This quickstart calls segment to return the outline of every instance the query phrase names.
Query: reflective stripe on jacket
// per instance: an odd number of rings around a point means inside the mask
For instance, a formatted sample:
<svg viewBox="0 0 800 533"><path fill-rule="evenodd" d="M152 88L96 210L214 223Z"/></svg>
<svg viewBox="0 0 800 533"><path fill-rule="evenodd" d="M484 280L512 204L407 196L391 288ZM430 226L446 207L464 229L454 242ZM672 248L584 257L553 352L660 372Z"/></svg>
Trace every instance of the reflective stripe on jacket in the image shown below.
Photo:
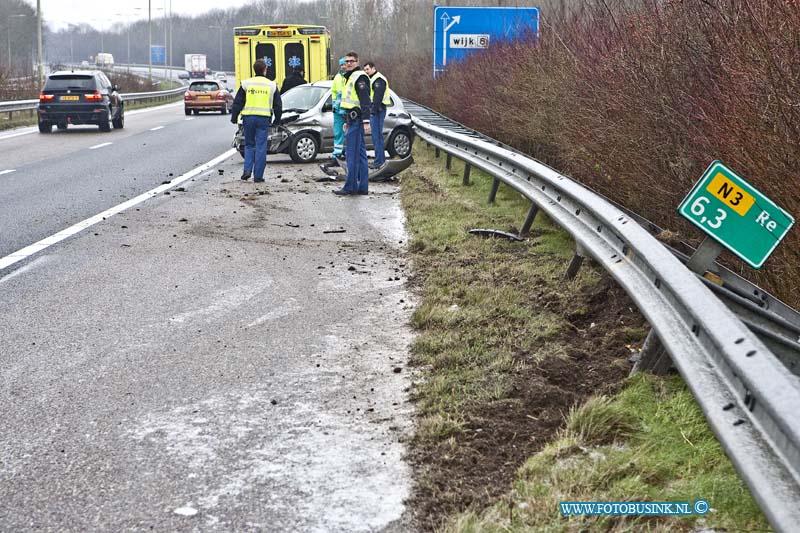
<svg viewBox="0 0 800 533"><path fill-rule="evenodd" d="M335 103L339 103L341 100L343 91L346 83L346 79L341 73L337 73L333 79L332 90L331 88L332 101Z"/></svg>
<svg viewBox="0 0 800 533"><path fill-rule="evenodd" d="M244 107L241 112L242 116L253 115L265 116L269 117L272 116L274 95L277 91L277 83L262 76L258 76L245 80L241 84L246 96Z"/></svg>
<svg viewBox="0 0 800 533"><path fill-rule="evenodd" d="M382 79L385 84L385 89L382 101L381 103L385 106L391 105L391 101L389 91L389 86L388 81L385 76L380 73L381 72L376 72L371 80L370 91L370 100L374 102L374 93L373 84L376 79Z"/></svg>
<svg viewBox="0 0 800 533"><path fill-rule="evenodd" d="M347 81L347 82L342 93L341 102L341 109L347 109L360 108L361 106L359 98L356 89L356 84L359 78L363 76L367 76L367 81L369 81L368 75L362 70L357 70L352 73Z"/></svg>

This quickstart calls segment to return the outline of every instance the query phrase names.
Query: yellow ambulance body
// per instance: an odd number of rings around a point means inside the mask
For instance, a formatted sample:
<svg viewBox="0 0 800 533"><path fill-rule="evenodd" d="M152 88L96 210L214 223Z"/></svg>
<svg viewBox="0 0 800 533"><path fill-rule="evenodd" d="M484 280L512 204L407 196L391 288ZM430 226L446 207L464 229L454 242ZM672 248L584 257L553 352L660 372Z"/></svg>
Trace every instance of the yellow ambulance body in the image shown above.
<svg viewBox="0 0 800 533"><path fill-rule="evenodd" d="M278 88L295 67L301 67L305 72L305 79L309 82L329 79L331 70L331 43L330 34L325 27L310 25L275 24L271 25L254 25L234 28L234 42L236 85L237 90L243 80L255 76L251 66L258 59L263 59L267 64L267 77L277 83Z"/></svg>

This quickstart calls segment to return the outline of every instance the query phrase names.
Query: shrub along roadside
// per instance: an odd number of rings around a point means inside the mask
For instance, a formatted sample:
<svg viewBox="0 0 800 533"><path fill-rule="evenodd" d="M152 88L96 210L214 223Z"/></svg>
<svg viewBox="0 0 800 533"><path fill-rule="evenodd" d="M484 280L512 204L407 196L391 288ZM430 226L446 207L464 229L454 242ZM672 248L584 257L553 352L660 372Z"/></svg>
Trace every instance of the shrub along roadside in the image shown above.
<svg viewBox="0 0 800 533"><path fill-rule="evenodd" d="M749 0L739 2L609 1L596 3L581 2L577 8L563 11L543 10L540 41L502 43L449 69L447 73L428 84L430 69L416 58L409 63L425 67L408 69L402 61L384 60L394 88L400 93L528 153L697 245L702 235L677 215L677 205L713 159L720 159L795 216L800 216L800 83L800 2ZM723 255L729 266L797 308L800 304L800 231L794 228L761 271L754 271L727 253ZM470 87L453 98L453 88Z"/></svg>
<svg viewBox="0 0 800 533"><path fill-rule="evenodd" d="M441 527L445 519L450 530L567 529L583 522L566 522L556 506L562 491L542 494L562 473L547 461L552 446L583 468L574 470L562 493L576 499L675 500L708 499L724 520L715 513L706 523L730 526L760 524L764 522L706 425L690 394L684 390L676 401L677 380L638 378L654 391L650 398L636 379L618 400L594 400L579 410L594 395L614 397L627 382L629 354L641 345L647 327L624 293L603 272L586 266L575 281L567 282L562 278L574 246L568 236L544 219L537 219L530 237L521 243L475 237L466 232L472 228L494 228L513 232L523 221L529 204L518 194L501 185L495 205L486 205L491 179L473 170L473 186L461 187L461 164L448 171L418 142L415 153L416 164L403 175L402 194L414 267L412 283L421 301L411 320L419 335L412 347L412 362L422 374L413 391L420 418L412 450L419 485L412 502L426 530ZM646 524L665 528L684 527L690 520L653 519ZM595 466L595 448L610 459ZM599 521L585 524L609 527L630 524ZM745 503L732 514L732 498ZM532 518L521 511L531 507Z"/></svg>

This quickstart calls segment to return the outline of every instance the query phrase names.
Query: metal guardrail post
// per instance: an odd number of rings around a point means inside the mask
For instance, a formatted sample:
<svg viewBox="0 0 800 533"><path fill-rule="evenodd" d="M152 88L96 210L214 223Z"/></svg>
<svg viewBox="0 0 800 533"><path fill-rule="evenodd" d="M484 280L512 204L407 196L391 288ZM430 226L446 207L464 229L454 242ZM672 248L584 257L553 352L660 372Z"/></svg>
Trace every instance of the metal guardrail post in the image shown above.
<svg viewBox="0 0 800 533"><path fill-rule="evenodd" d="M452 156L451 154L447 154L446 162L445 167L448 170L450 170L452 165Z"/></svg>
<svg viewBox="0 0 800 533"><path fill-rule="evenodd" d="M492 184L488 199L488 203L494 203L499 187L500 183L500 179L494 178Z"/></svg>
<svg viewBox="0 0 800 533"><path fill-rule="evenodd" d="M667 374L672 366L672 360L658 337L657 333L651 329L640 351L639 356L630 374L645 371L658 375L662 375Z"/></svg>
<svg viewBox="0 0 800 533"><path fill-rule="evenodd" d="M579 270L582 264L587 253L585 249L577 242L575 252L566 271L565 275L565 279L572 280L576 277Z"/></svg>
<svg viewBox="0 0 800 533"><path fill-rule="evenodd" d="M539 208L537 204L531 202L531 206L521 229L519 233L520 237L525 236L529 233L536 216L539 212Z"/></svg>
<svg viewBox="0 0 800 533"><path fill-rule="evenodd" d="M462 185L466 186L470 185L470 179L471 167L470 163L466 162L465 161L465 166L462 181Z"/></svg>

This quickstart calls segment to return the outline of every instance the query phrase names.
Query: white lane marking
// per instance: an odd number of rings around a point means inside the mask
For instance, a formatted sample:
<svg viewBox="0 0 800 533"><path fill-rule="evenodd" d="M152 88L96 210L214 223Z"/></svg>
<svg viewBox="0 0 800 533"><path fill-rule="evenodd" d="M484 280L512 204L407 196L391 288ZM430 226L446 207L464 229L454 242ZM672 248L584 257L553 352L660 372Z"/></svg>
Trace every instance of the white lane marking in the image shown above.
<svg viewBox="0 0 800 533"><path fill-rule="evenodd" d="M128 116L133 115L160 110L167 109L167 108L183 106L184 102L180 100L179 102L152 107L141 109L134 110L130 111L125 111L125 115Z"/></svg>
<svg viewBox="0 0 800 533"><path fill-rule="evenodd" d="M113 144L112 142L105 142L107 143L102 143L88 148L90 149L91 150L92 150L104 147Z"/></svg>
<svg viewBox="0 0 800 533"><path fill-rule="evenodd" d="M27 129L16 133L0 136L0 140L12 138L20 136L34 133L38 131L38 128L30 128L32 129Z"/></svg>
<svg viewBox="0 0 800 533"><path fill-rule="evenodd" d="M168 190L215 166L235 154L236 149L231 149L208 162L172 180L169 184L164 184L125 202L78 223L50 236L0 259L0 271L26 258L90 227Z"/></svg>
<svg viewBox="0 0 800 533"><path fill-rule="evenodd" d="M0 175L2 175L12 173L16 171L16 169L8 169L6 170L0 171Z"/></svg>
<svg viewBox="0 0 800 533"><path fill-rule="evenodd" d="M1 284L22 274L44 265L50 262L52 258L47 256L43 256L33 260L29 263L10 273L0 278L0 284Z"/></svg>
<svg viewBox="0 0 800 533"><path fill-rule="evenodd" d="M189 117L191 118L185 118L185 121L189 121L194 120L194 117Z"/></svg>
<svg viewBox="0 0 800 533"><path fill-rule="evenodd" d="M164 126L156 126L158 127L151 128L150 131L156 131L164 128Z"/></svg>

